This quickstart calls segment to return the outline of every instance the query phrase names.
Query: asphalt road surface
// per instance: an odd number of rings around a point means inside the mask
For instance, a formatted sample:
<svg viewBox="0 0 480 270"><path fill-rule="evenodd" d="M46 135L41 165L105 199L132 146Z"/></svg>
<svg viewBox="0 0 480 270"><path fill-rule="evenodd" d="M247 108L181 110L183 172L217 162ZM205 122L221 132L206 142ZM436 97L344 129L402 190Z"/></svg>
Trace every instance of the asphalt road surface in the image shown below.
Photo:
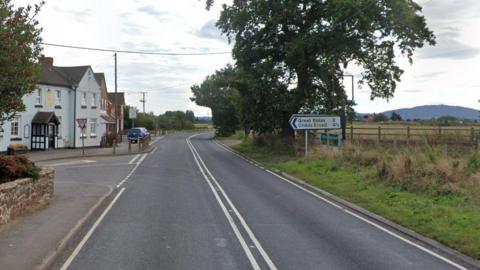
<svg viewBox="0 0 480 270"><path fill-rule="evenodd" d="M62 269L283 269L463 269L456 263L394 235L389 231L302 189L240 158L210 139L211 134L177 134L168 136L158 143L158 148L143 159L128 179L118 187L119 193L92 229L65 263Z"/></svg>

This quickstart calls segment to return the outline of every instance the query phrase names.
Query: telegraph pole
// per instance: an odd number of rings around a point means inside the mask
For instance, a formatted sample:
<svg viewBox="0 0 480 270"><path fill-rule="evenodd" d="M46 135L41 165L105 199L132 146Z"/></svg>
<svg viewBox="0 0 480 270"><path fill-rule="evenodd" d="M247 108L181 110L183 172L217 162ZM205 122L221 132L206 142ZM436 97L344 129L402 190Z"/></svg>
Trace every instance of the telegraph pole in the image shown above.
<svg viewBox="0 0 480 270"><path fill-rule="evenodd" d="M143 111L144 115L146 113L145 108L146 102L146 98L145 96L147 92L144 91L140 92L141 93L143 98L139 101L143 104Z"/></svg>
<svg viewBox="0 0 480 270"><path fill-rule="evenodd" d="M118 112L117 89L117 53L114 53L114 60L115 64L114 71L114 80L115 90L114 88L115 96L115 100L114 104L115 108L115 134L117 137L118 129Z"/></svg>

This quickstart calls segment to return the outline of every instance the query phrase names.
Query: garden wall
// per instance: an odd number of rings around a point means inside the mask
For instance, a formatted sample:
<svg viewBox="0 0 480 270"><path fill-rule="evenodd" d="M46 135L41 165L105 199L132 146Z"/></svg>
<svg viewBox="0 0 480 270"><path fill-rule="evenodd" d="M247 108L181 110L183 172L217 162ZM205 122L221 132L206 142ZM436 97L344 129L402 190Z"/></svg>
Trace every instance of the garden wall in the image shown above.
<svg viewBox="0 0 480 270"><path fill-rule="evenodd" d="M14 181L0 184L0 226L9 222L19 216L42 208L49 204L49 203L53 197L54 189L54 170L51 168L45 168L41 171L39 179L35 180L31 178L18 179Z"/></svg>

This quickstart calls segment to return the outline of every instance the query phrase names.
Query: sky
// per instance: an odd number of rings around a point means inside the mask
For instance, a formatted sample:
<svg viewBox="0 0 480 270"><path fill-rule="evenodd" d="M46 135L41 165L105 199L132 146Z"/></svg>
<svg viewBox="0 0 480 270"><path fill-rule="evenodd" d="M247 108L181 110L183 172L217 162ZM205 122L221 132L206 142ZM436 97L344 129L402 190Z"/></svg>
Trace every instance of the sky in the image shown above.
<svg viewBox="0 0 480 270"><path fill-rule="evenodd" d="M230 0L216 0L213 8L209 11L205 10L205 1L193 0L160 1L146 0L119 1L115 0L87 0L77 1L47 0L38 18L43 31L42 35L44 43L50 43L120 50L129 50L180 53L203 52L230 52L232 47L214 24L220 13L221 4ZM397 61L405 72L393 99L370 101L368 88L359 89L355 84L356 111L366 113L423 105L444 104L480 108L480 75L477 71L480 63L480 0L418 0L417 3L421 5L429 27L437 37L437 46L416 50L412 66L406 58L397 57ZM210 116L210 109L196 105L189 100L191 96L190 85L201 83L205 77L233 61L230 54L199 56L160 56L124 54L118 53L118 91L126 92L126 104L142 108L140 92L146 91L146 111L158 114L170 110L193 110L196 116ZM46 46L43 54L54 58L54 65L61 66L91 65L95 72L105 72L109 92L114 90L114 59L112 53L77 50ZM39 3L31 0L13 0L16 6ZM355 74L355 83L359 80L359 70L350 67L345 73ZM345 79L346 87L350 89L350 81Z"/></svg>

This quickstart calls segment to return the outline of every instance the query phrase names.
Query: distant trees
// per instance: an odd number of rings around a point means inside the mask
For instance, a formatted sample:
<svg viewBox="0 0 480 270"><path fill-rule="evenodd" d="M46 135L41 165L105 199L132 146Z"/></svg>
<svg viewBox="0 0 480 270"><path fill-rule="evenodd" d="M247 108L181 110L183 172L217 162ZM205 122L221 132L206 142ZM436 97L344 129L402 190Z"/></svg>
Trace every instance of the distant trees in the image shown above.
<svg viewBox="0 0 480 270"><path fill-rule="evenodd" d="M168 111L161 115L156 116L152 113L147 114L141 113L137 113L137 117L134 121L134 127L144 127L149 130L164 129L187 130L194 129L195 116L193 111L186 110L188 111ZM133 107L129 106L125 106L124 114L125 116L125 128L128 129L132 128L133 120L128 118L129 112Z"/></svg>
<svg viewBox="0 0 480 270"><path fill-rule="evenodd" d="M163 114L158 116L158 120L159 128L163 129L186 130L194 129L194 125L195 117L193 111L187 111L186 112L180 111L168 111Z"/></svg>
<svg viewBox="0 0 480 270"><path fill-rule="evenodd" d="M390 120L395 121L402 121L402 119L401 115L397 113L394 110L391 115Z"/></svg>
<svg viewBox="0 0 480 270"><path fill-rule="evenodd" d="M229 66L206 78L203 83L192 87L193 99L198 105L210 107L213 113L213 121L220 133L230 134L234 128L241 125L247 132L251 129L258 133L280 132L285 136L293 133L287 121L293 113L310 113L341 114L353 105L348 100L342 83L344 70L350 64L354 63L364 69L360 83L368 85L371 90L371 98L392 98L403 71L395 62L397 51L407 57L411 63L414 50L427 44L435 45L435 37L427 27L419 5L410 0L380 1L345 1L281 0L276 1L260 0L235 0L230 4L224 4L217 25L230 41L234 41L233 56L236 62L234 66ZM214 3L210 0L206 0L208 8Z"/></svg>
<svg viewBox="0 0 480 270"><path fill-rule="evenodd" d="M373 121L376 122L384 122L389 120L389 119L384 113L380 113L378 114L374 114L373 117Z"/></svg>
<svg viewBox="0 0 480 270"><path fill-rule="evenodd" d="M0 119L2 121L11 117L16 113L25 109L22 98L26 94L33 92L36 88L40 70L38 59L42 50L41 43L42 40L40 36L42 29L38 26L38 22L35 18L44 2L40 2L38 5L15 8L10 0L1 0L0 3L0 106Z"/></svg>

